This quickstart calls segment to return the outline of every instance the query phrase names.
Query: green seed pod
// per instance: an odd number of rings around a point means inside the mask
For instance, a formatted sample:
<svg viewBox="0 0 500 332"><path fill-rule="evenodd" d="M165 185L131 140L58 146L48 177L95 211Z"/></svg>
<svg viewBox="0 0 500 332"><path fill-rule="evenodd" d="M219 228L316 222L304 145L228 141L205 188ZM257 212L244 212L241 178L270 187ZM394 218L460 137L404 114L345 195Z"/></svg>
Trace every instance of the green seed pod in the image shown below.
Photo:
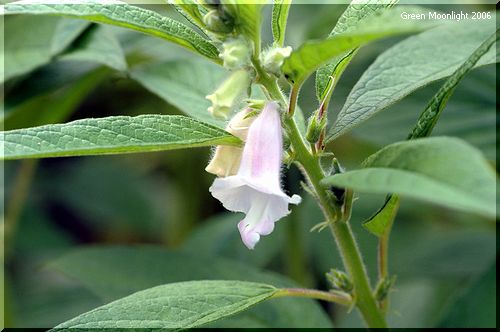
<svg viewBox="0 0 500 332"><path fill-rule="evenodd" d="M318 119L319 110L318 110L313 113L313 115L309 118L309 122L306 134L306 137L307 141L313 144L317 142L326 125L326 117L322 117L321 119Z"/></svg>

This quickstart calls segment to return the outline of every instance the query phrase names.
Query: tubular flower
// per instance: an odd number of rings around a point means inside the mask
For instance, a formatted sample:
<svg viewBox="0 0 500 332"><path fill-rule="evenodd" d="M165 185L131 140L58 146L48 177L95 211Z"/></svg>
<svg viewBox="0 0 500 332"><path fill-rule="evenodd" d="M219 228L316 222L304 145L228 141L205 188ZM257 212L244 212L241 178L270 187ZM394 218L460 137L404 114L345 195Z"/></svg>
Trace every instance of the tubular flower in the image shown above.
<svg viewBox="0 0 500 332"><path fill-rule="evenodd" d="M208 107L208 112L212 114L215 118L226 119L233 109L241 100L244 94L248 89L251 80L250 75L245 69L241 69L232 73L219 87L213 94L206 96L206 98L212 102L212 106Z"/></svg>
<svg viewBox="0 0 500 332"><path fill-rule="evenodd" d="M280 181L280 174L283 151L282 140L282 134L278 104L274 102L268 102L261 113L250 126L239 169L236 175L223 178L217 178L209 189L212 195L220 201L226 209L237 212L242 212L246 214L245 218L237 225L243 242L249 249L253 249L261 236L270 234L274 228L274 222L289 214L288 204L299 204L301 200L299 195L288 196L282 191Z"/></svg>
<svg viewBox="0 0 500 332"><path fill-rule="evenodd" d="M213 157L205 170L220 177L224 177L237 174L240 165L243 147L219 145L216 149ZM252 116L248 116L252 110L248 108L237 113L230 121L225 129L228 132L239 138L243 141L246 141L248 131L251 124L256 118Z"/></svg>

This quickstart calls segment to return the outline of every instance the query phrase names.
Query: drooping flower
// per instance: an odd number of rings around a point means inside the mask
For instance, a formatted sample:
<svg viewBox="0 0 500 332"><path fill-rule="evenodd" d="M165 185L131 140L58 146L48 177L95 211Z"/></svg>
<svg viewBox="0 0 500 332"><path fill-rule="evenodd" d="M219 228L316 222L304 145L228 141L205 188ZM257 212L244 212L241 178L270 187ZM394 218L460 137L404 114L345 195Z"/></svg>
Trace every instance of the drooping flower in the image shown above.
<svg viewBox="0 0 500 332"><path fill-rule="evenodd" d="M233 72L219 87L213 94L206 96L206 98L212 102L212 106L207 109L216 118L226 119L233 109L241 100L244 94L248 89L251 80L250 75L247 70L241 69Z"/></svg>
<svg viewBox="0 0 500 332"><path fill-rule="evenodd" d="M235 70L251 65L251 59L252 49L248 41L241 36L239 38L229 39L223 43L223 52L221 52L219 56L223 61L223 66L230 70Z"/></svg>
<svg viewBox="0 0 500 332"><path fill-rule="evenodd" d="M208 172L216 175L220 177L224 177L237 174L240 165L243 149L242 147L235 146L219 145L216 149L213 157L205 169ZM255 120L255 116L248 116L252 111L251 107L237 113L229 122L225 130L244 141L246 141L247 136L250 124Z"/></svg>
<svg viewBox="0 0 500 332"><path fill-rule="evenodd" d="M275 47L265 50L261 55L261 61L263 66L266 71L275 75L279 76L280 72L280 69L284 62L286 58L287 58L291 55L292 49L289 45L285 47Z"/></svg>
<svg viewBox="0 0 500 332"><path fill-rule="evenodd" d="M217 178L209 189L213 196L219 200L226 209L237 212L243 212L247 216L237 225L244 243L249 249L253 249L261 236L270 234L274 228L274 222L289 214L288 204L300 204L301 198L297 194L290 197L281 190L280 175L283 151L282 140L282 132L280 120L279 107L276 102L268 102L261 113L250 126L239 169L236 175L223 178Z"/></svg>

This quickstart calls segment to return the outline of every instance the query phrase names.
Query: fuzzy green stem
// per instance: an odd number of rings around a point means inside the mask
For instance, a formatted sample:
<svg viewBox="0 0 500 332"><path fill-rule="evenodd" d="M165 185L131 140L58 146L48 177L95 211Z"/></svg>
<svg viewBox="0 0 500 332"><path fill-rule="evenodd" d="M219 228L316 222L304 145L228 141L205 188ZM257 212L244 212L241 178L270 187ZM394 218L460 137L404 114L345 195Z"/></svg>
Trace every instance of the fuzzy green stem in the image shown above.
<svg viewBox="0 0 500 332"><path fill-rule="evenodd" d="M313 289L297 288L287 288L278 290L272 297L274 298L281 297L299 297L312 298L340 304L348 306L352 305L352 297L348 294L334 291L328 292L321 291Z"/></svg>
<svg viewBox="0 0 500 332"><path fill-rule="evenodd" d="M369 283L368 277L358 248L351 230L348 223L341 221L342 215L340 208L334 201L326 190L321 186L320 182L325 176L320 164L319 158L312 153L299 131L296 123L289 111L283 120L291 144L294 150L297 161L302 167L311 187L326 218L329 223L333 234L335 238L345 266L354 284L354 294L357 306L369 327L387 327L384 315L382 314L377 305ZM259 83L264 86L271 97L288 106L286 100L278 86L276 80L265 74L260 67L258 62L254 62L255 67L259 77ZM292 93L298 89L292 89Z"/></svg>

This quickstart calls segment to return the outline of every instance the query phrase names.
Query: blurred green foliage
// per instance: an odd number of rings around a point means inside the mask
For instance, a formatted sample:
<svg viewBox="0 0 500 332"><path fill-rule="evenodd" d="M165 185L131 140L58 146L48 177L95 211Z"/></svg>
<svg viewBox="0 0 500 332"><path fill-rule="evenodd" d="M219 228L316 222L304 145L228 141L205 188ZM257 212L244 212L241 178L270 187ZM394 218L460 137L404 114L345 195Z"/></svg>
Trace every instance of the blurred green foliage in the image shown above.
<svg viewBox="0 0 500 332"><path fill-rule="evenodd" d="M341 267L340 257L328 232L308 232L314 225L323 221L321 213L306 193L304 203L292 209L294 213L277 223L275 232L264 239L254 251L248 251L240 241L236 225L242 216L225 212L206 190L214 178L203 171L211 153L206 148L146 154L4 162L5 222L3 226L5 238L5 324L11 327L50 327L106 302L137 290L168 282L195 279L231 278L290 285L294 282L306 286L327 287L324 275L332 267ZM5 18L5 69L3 126L6 130L92 117L147 114L180 114L178 107L194 113L204 112L207 104L203 97L213 90L224 76L214 65L214 73L196 71L193 55L177 46L128 30L82 23L74 20L40 16L13 16ZM481 217L452 211L404 198L392 232L390 251L390 271L399 277L391 296L390 325L394 327L495 327L495 281L496 249L495 224ZM482 150L491 161L495 161L495 67L491 65L474 71L461 83L436 128L436 135L459 136ZM334 142L329 147L349 169L357 168L363 159L383 145L404 139L441 81L416 92ZM335 305L323 304L324 313L311 299L277 299L214 325L230 327L329 326L328 314L338 327L359 327L363 324L357 315ZM306 39L326 37L346 5L293 5L290 10L287 44L297 46ZM376 238L360 226L380 206L385 196L363 194L355 203L352 224L373 281L376 273ZM392 38L363 48L346 71L334 92L330 112L336 114L353 85L375 57L401 38ZM313 83L310 79L302 89L300 105L306 116L316 109ZM293 165L286 173L284 187L297 183L302 178ZM161 4L149 8L182 20L181 16ZM180 95L175 89L179 83L192 86L192 95ZM64 44L54 45L54 35L65 33ZM270 36L270 23L265 20L263 35ZM128 249L109 245L132 245Z"/></svg>

